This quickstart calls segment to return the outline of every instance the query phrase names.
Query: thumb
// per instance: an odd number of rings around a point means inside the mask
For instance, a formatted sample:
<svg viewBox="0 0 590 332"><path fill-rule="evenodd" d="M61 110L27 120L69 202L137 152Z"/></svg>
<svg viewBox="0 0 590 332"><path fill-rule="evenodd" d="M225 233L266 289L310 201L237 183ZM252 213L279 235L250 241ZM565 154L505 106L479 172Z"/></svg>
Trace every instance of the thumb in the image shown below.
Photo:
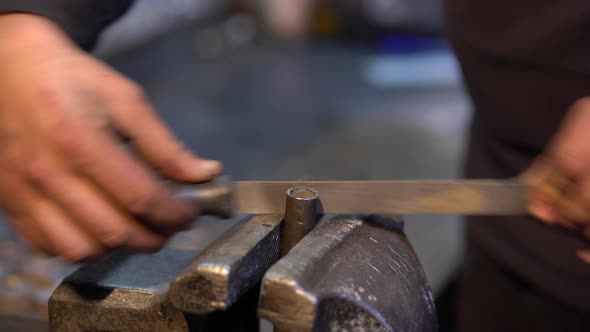
<svg viewBox="0 0 590 332"><path fill-rule="evenodd" d="M221 163L217 161L200 159L184 146L157 116L147 98L139 88L135 88L124 94L117 93L109 98L111 115L115 127L130 139L139 154L153 167L166 176L177 181L198 182L208 180L220 174L223 167Z"/></svg>
<svg viewBox="0 0 590 332"><path fill-rule="evenodd" d="M559 222L559 214L556 209L551 203L554 199L551 188L546 185L552 171L552 167L547 159L543 157L540 157L531 164L519 177L519 179L528 184L531 188L527 195L528 207L529 213L538 219L549 224L555 224Z"/></svg>
<svg viewBox="0 0 590 332"><path fill-rule="evenodd" d="M585 262L589 264L590 264L590 249L585 249L583 250L578 250L577 253L578 258L579 258Z"/></svg>

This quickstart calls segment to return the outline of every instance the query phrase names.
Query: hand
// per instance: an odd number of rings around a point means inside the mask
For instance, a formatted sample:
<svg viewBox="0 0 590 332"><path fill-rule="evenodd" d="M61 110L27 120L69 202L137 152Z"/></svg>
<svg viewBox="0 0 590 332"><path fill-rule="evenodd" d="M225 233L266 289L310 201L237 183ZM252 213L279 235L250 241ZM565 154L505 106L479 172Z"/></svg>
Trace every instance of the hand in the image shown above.
<svg viewBox="0 0 590 332"><path fill-rule="evenodd" d="M533 185L529 195L529 208L532 215L549 224L558 224L578 232L590 240L590 97L579 101L571 108L563 124L545 154L534 163L524 174L524 179ZM590 264L590 249L578 250L578 257Z"/></svg>
<svg viewBox="0 0 590 332"><path fill-rule="evenodd" d="M194 208L176 199L147 165L169 178L179 181L204 181L221 173L221 163L214 161L199 160L179 143L172 134L159 120L139 87L109 67L80 50L51 22L38 16L23 14L0 15L0 205L7 213L15 229L34 246L51 254L62 256L71 261L78 261L99 255L109 248L126 247L136 250L153 250L159 248L173 232L187 228L198 213ZM118 139L119 135L130 139L133 152L123 146Z"/></svg>

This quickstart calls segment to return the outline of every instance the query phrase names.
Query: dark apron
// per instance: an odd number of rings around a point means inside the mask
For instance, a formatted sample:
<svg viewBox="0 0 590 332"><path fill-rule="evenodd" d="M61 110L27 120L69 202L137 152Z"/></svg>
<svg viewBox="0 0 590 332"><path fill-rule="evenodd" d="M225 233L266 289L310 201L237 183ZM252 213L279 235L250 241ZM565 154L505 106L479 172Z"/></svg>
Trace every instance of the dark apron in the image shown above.
<svg viewBox="0 0 590 332"><path fill-rule="evenodd" d="M586 0L503 0L446 0L445 8L448 34L461 63L466 84L473 101L475 113L472 125L465 172L468 178L503 178L515 176L525 169L544 148L554 134L571 104L579 98L590 95L590 1ZM581 262L575 255L577 249L590 246L573 234L540 223L530 218L470 218L467 227L468 251L480 252L532 289L566 306L590 315L590 265ZM481 288L491 287L482 281Z"/></svg>

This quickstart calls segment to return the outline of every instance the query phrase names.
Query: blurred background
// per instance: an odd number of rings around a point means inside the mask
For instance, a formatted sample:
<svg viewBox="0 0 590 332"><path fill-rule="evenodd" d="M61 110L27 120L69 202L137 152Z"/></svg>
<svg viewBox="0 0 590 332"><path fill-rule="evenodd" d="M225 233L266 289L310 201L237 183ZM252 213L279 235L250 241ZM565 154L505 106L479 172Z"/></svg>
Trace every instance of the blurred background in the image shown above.
<svg viewBox="0 0 590 332"><path fill-rule="evenodd" d="M142 85L163 118L185 143L204 157L222 160L232 178L255 180L362 180L459 177L465 133L470 113L455 59L445 40L442 25L440 0L138 0L129 13L104 33L95 54ZM3 221L0 248L0 313L46 317L46 302L53 289L74 267L55 259L47 259L32 252L17 240ZM460 265L463 244L461 220L453 216L406 217L405 231L421 260L436 297L441 297ZM231 225L220 221L204 219L191 231L178 235L170 245L203 247Z"/></svg>

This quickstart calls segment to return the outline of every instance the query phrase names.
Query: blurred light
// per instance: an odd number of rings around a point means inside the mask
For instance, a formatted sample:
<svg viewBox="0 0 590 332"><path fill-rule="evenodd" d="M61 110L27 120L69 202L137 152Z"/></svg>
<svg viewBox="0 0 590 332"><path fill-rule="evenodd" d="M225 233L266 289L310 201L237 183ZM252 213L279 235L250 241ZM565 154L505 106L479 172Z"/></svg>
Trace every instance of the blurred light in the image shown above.
<svg viewBox="0 0 590 332"><path fill-rule="evenodd" d="M398 20L405 17L410 14L409 11L409 6L407 1L399 0L366 0L363 2L366 11L369 17L374 21L378 23L385 24Z"/></svg>
<svg viewBox="0 0 590 332"><path fill-rule="evenodd" d="M104 57L140 44L171 31L175 28L182 25L208 16L221 10L225 5L225 1L207 0L168 0L164 1L156 0L137 0L134 4L129 12L106 29L102 34L99 43L93 53L96 55Z"/></svg>
<svg viewBox="0 0 590 332"><path fill-rule="evenodd" d="M389 26L402 26L419 28L428 30L434 28L439 30L441 22L441 0L363 0L362 3L364 11L371 21L380 25Z"/></svg>
<svg viewBox="0 0 590 332"><path fill-rule="evenodd" d="M75 267L57 258L52 258L33 251L18 241L10 241L0 242L0 315L34 316L46 319L48 315L48 300L52 293L65 276L72 272Z"/></svg>
<svg viewBox="0 0 590 332"><path fill-rule="evenodd" d="M227 46L225 40L223 32L217 28L207 28L197 32L195 40L195 50L198 56L204 58L214 58L219 56L223 53Z"/></svg>
<svg viewBox="0 0 590 332"><path fill-rule="evenodd" d="M241 46L252 42L256 35L257 29L255 20L250 16L242 14L236 14L238 15L233 15L224 23L223 28L226 40L230 43L237 46Z"/></svg>
<svg viewBox="0 0 590 332"><path fill-rule="evenodd" d="M387 55L374 57L368 61L365 67L364 76L368 83L374 86L383 88L392 87L412 87L446 85L456 85L461 83L459 67L451 52L445 51L433 51L420 54L400 55Z"/></svg>

